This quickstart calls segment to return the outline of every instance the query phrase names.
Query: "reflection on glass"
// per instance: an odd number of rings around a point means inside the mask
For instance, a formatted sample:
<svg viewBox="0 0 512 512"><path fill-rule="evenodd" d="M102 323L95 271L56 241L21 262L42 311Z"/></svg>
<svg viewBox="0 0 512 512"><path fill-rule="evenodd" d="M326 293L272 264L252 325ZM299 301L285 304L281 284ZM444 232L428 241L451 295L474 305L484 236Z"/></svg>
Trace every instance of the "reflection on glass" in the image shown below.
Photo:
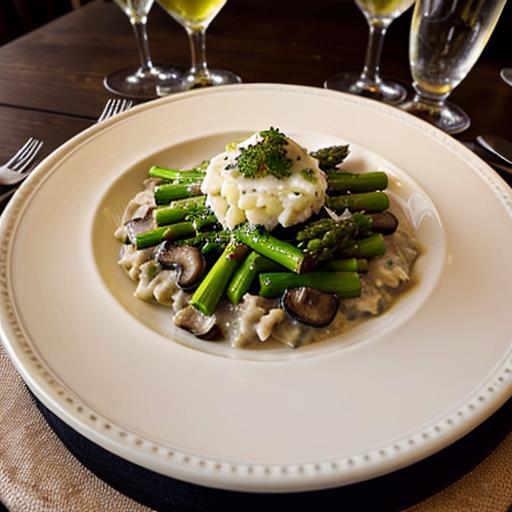
<svg viewBox="0 0 512 512"><path fill-rule="evenodd" d="M177 21L186 29L189 38L191 50L191 68L179 84L160 88L160 93L164 94L181 90L185 90L197 87L222 85L242 82L238 76L228 71L222 70L212 70L208 68L206 58L205 36L208 26L225 4L227 0L158 0L159 4Z"/></svg>
<svg viewBox="0 0 512 512"><path fill-rule="evenodd" d="M464 111L455 105L446 103L446 99L455 87L464 79L479 57L493 31L506 0L417 0L412 21L410 37L410 63L416 95L413 101L404 105L404 109L430 122L448 133L458 133L466 129L470 124L470 119Z"/></svg>
<svg viewBox="0 0 512 512"><path fill-rule="evenodd" d="M150 57L146 25L147 21L147 16L155 0L114 0L129 18L133 27L141 60L141 66L122 69L113 73L105 78L104 83L105 87L113 93L137 99L150 99L158 96L157 87L162 86L172 86L180 81L182 75L173 68L154 66Z"/></svg>
<svg viewBox="0 0 512 512"><path fill-rule="evenodd" d="M512 86L512 68L505 68L501 70L501 76L504 81L509 85Z"/></svg>
<svg viewBox="0 0 512 512"><path fill-rule="evenodd" d="M356 3L366 17L370 30L364 68L361 74L353 73L340 73L331 77L325 81L324 87L369 97L394 104L402 102L406 95L406 91L400 84L380 79L379 67L383 42L387 29L393 20L399 16L413 4L414 0L356 0Z"/></svg>

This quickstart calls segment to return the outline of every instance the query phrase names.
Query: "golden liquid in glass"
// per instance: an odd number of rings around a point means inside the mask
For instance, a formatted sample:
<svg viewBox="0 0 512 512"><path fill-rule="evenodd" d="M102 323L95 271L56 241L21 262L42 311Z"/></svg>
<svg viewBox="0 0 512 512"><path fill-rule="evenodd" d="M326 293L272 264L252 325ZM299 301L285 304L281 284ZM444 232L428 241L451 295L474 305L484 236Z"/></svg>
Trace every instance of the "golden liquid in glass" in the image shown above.
<svg viewBox="0 0 512 512"><path fill-rule="evenodd" d="M465 77L477 60L493 31L506 0L418 0L414 10L410 36L410 54L411 70L415 83L425 94L435 96L449 94Z"/></svg>
<svg viewBox="0 0 512 512"><path fill-rule="evenodd" d="M388 18L392 19L398 17L414 3L414 0L356 0L356 3L363 12L373 17L384 18Z"/></svg>
<svg viewBox="0 0 512 512"><path fill-rule="evenodd" d="M159 0L160 5L170 14L181 23L187 26L196 27L207 26L212 19L217 15L226 2L226 0Z"/></svg>

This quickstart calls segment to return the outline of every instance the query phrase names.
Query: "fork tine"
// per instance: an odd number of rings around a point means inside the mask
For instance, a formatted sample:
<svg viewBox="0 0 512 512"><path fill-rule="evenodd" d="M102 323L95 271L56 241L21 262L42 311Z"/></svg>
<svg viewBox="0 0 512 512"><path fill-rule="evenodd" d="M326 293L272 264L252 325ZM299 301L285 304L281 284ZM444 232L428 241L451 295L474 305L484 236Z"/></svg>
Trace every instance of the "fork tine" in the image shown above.
<svg viewBox="0 0 512 512"><path fill-rule="evenodd" d="M110 116L108 117L112 117L116 115L120 112L122 111L122 100L118 99L116 99L115 102L115 104L112 112Z"/></svg>
<svg viewBox="0 0 512 512"><path fill-rule="evenodd" d="M43 142L37 140L36 143L29 152L25 155L23 161L19 163L13 169L22 174L32 163L43 145Z"/></svg>
<svg viewBox="0 0 512 512"><path fill-rule="evenodd" d="M9 161L4 164L8 167L17 160L25 151L32 142L34 140L31 136L25 143L13 156Z"/></svg>
<svg viewBox="0 0 512 512"><path fill-rule="evenodd" d="M37 144L37 139L33 139L32 141L27 147L9 167L10 169L15 170L16 170L19 165L24 161L26 157L32 150Z"/></svg>
<svg viewBox="0 0 512 512"><path fill-rule="evenodd" d="M128 99L124 99L126 100L123 100L122 112L123 112L130 109L133 105L133 101Z"/></svg>
<svg viewBox="0 0 512 512"><path fill-rule="evenodd" d="M11 159L12 161L10 165L7 167L11 170L16 170L19 165L23 163L26 156L32 149L37 143L37 139L32 139L31 143L22 151L24 152L19 152L19 153L16 159Z"/></svg>
<svg viewBox="0 0 512 512"><path fill-rule="evenodd" d="M117 114L121 113L128 109L129 108L128 104L129 100L125 99L121 99L119 103L119 107L116 113Z"/></svg>
<svg viewBox="0 0 512 512"><path fill-rule="evenodd" d="M98 119L97 123L99 123L108 119L131 108L133 104L133 100L116 98L114 99L109 99L106 104L102 113Z"/></svg>
<svg viewBox="0 0 512 512"><path fill-rule="evenodd" d="M112 107L112 104L113 100L111 99L109 99L105 105L105 106L97 122L101 122L102 121L106 118Z"/></svg>

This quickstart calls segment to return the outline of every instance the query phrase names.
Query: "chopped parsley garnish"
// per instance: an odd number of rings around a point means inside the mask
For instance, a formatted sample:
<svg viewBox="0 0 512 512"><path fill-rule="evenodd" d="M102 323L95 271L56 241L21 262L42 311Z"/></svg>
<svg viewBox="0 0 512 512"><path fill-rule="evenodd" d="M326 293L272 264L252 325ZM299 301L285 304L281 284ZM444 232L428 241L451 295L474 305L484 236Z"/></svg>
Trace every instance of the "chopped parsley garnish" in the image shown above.
<svg viewBox="0 0 512 512"><path fill-rule="evenodd" d="M309 168L305 168L300 171L300 172L303 178L312 183L316 183L317 181L317 177L313 169Z"/></svg>
<svg viewBox="0 0 512 512"><path fill-rule="evenodd" d="M286 149L287 141L285 135L275 128L270 128L269 130L261 131L260 134L262 140L255 144L241 149L240 154L237 158L238 169L243 176L247 178L261 178L270 175L272 175L279 179L288 177L292 174L290 170L292 162L287 156Z"/></svg>

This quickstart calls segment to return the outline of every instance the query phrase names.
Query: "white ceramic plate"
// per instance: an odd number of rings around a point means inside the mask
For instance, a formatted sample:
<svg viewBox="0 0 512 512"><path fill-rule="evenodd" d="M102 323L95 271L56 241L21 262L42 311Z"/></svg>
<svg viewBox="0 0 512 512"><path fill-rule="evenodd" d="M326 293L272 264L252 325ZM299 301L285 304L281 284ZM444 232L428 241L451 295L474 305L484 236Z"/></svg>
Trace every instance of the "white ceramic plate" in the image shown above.
<svg viewBox="0 0 512 512"><path fill-rule="evenodd" d="M454 140L426 124L395 109L368 100L317 89L277 85L245 85L198 91L145 104L80 134L44 161L19 191L0 220L0 318L4 345L28 385L40 400L69 425L99 445L131 461L161 473L200 484L230 489L261 491L287 491L325 488L367 479L413 463L452 443L492 414L512 393L512 371L509 312L512 301L512 274L508 269L512 245L512 197L507 186L490 168ZM384 166L392 176L391 192L406 206L425 250L417 263L419 283L384 316L369 321L343 336L294 351L286 349L239 351L179 334L173 328L166 309L137 301L131 295L135 286L114 263L119 246L111 235L127 200L140 186L149 164L188 166L221 150L228 140L273 124L311 148L348 140L354 149L346 167L361 170Z"/></svg>

